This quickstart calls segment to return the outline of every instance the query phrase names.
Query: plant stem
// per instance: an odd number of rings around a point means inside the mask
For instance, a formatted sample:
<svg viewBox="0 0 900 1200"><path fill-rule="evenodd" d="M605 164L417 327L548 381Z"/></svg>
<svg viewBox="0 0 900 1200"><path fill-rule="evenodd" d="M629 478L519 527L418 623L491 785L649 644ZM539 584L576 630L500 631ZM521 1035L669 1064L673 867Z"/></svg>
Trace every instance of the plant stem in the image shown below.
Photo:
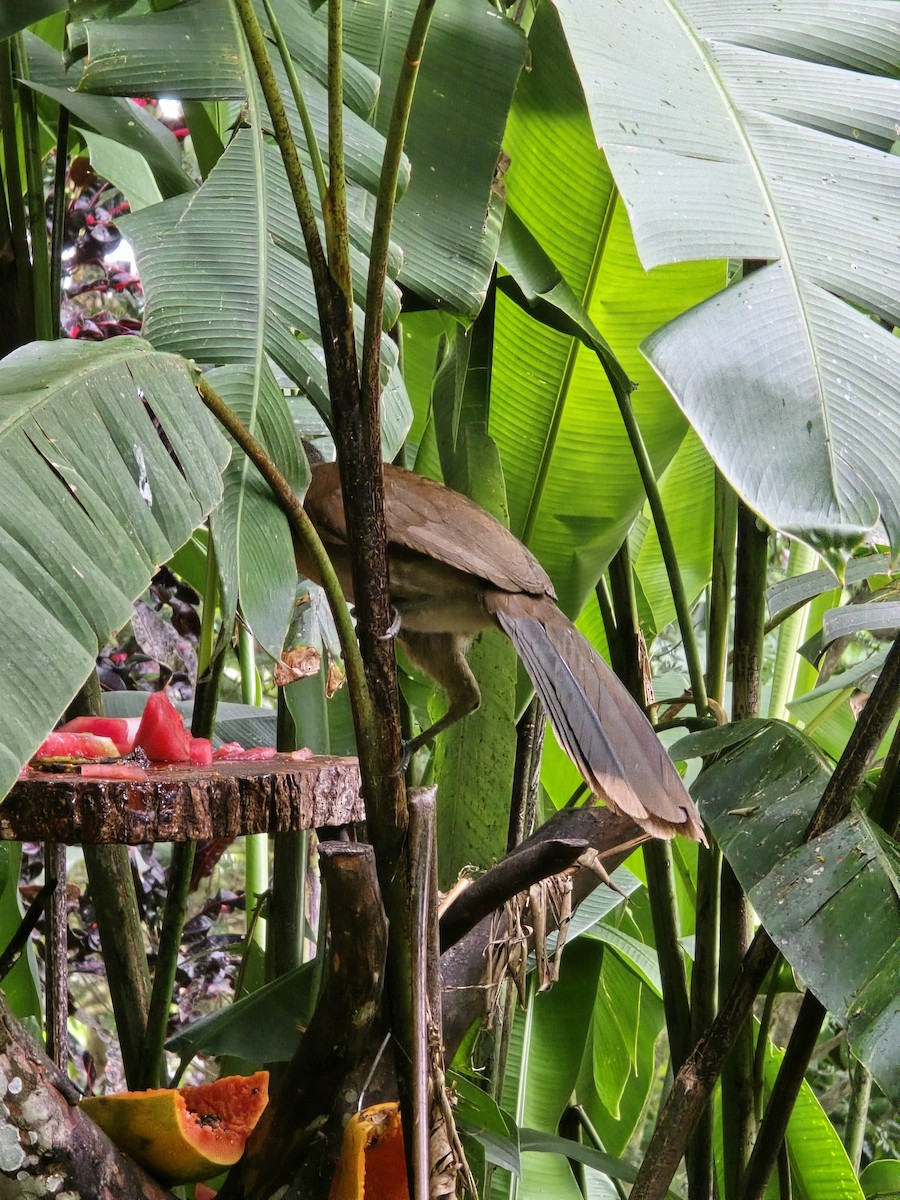
<svg viewBox="0 0 900 1200"><path fill-rule="evenodd" d="M732 716L737 721L759 713L765 610L765 592L768 556L768 531L758 523L755 515L741 502L737 515L737 535ZM722 1099L726 1196L731 1200L736 1196L752 1147L756 1119L753 1086L754 1041L752 1024L748 1018L740 1032L722 1073ZM724 994L737 976L749 943L751 916L744 893L731 866L723 861L721 876L721 911L720 994Z"/></svg>
<svg viewBox="0 0 900 1200"><path fill-rule="evenodd" d="M767 715L773 719L787 720L787 702L793 698L798 666L798 649L804 639L807 625L807 612L803 608L789 617L779 628L772 686ZM817 559L815 552L797 539L791 543L787 576L793 577L813 570Z"/></svg>
<svg viewBox="0 0 900 1200"><path fill-rule="evenodd" d="M309 257L309 265L320 306L320 316L324 317L330 306L323 302L322 290L327 288L328 268L302 166L290 128L289 122L269 57L264 36L251 0L233 0L250 51L272 122L274 135L280 151ZM327 342L328 329L323 327L323 341Z"/></svg>
<svg viewBox="0 0 900 1200"><path fill-rule="evenodd" d="M186 913L196 846L195 842L179 842L173 844L166 886L166 899L147 1022L147 1032L141 1066L141 1088L153 1088L167 1086L164 1053L164 1047L181 940Z"/></svg>
<svg viewBox="0 0 900 1200"><path fill-rule="evenodd" d="M291 91L303 128L320 202L324 211L328 188L323 161L310 114L300 84L296 69L279 23L269 0L263 0L267 19L282 61Z"/></svg>
<svg viewBox="0 0 900 1200"><path fill-rule="evenodd" d="M141 1063L142 1087L166 1086L166 1072L164 1046L187 908L196 847L194 842L174 842L167 880L167 890L147 1022L147 1031ZM191 730L194 736L211 738L214 727L219 686L224 662L224 646L201 678L199 673L195 691Z"/></svg>
<svg viewBox="0 0 900 1200"><path fill-rule="evenodd" d="M59 107L54 175L50 259L50 295L52 307L51 314L52 322L51 337L55 339L60 336L60 314L62 299L62 260L66 207L67 150L69 126L69 112L64 106Z"/></svg>
<svg viewBox="0 0 900 1200"><path fill-rule="evenodd" d="M22 136L26 179L32 265L32 281L35 327L35 336L40 340L52 340L54 325L50 290L51 276L43 184L43 166L40 154L40 138L34 94L24 81L19 87L20 124ZM21 32L13 40L13 60L19 75L24 80L28 78L28 65Z"/></svg>
<svg viewBox="0 0 900 1200"><path fill-rule="evenodd" d="M872 1083L872 1075L862 1062L854 1061L851 1073L851 1092L844 1138L844 1144L854 1172L859 1173L861 1158L865 1137Z"/></svg>
<svg viewBox="0 0 900 1200"><path fill-rule="evenodd" d="M882 826L890 837L896 838L900 824L900 723L896 729L869 807L869 816L872 821Z"/></svg>
<svg viewBox="0 0 900 1200"><path fill-rule="evenodd" d="M6 197L8 205L11 249L16 266L16 288L19 298L17 307L18 333L13 345L23 345L35 339L35 320L33 290L33 271L28 244L28 223L19 162L19 148L16 136L17 121L12 63L12 40L0 40L0 133L3 143L3 163L6 174Z"/></svg>
<svg viewBox="0 0 900 1200"><path fill-rule="evenodd" d="M709 694L721 704L723 700L727 665L729 624L734 576L735 543L737 527L737 496L717 468L715 475L714 522L712 563L707 632L707 664L706 675Z"/></svg>
<svg viewBox="0 0 900 1200"><path fill-rule="evenodd" d="M205 575L201 616L201 624L197 654L197 676L199 681L203 678L213 660L215 636L215 623L219 594L219 580L214 541L208 530Z"/></svg>
<svg viewBox="0 0 900 1200"><path fill-rule="evenodd" d="M705 715L708 709L706 684L692 619L692 615L680 570L676 551L651 460L641 433L629 395L612 375L607 374L615 396L648 500L672 594L687 663L694 703L699 716Z"/></svg>
<svg viewBox="0 0 900 1200"><path fill-rule="evenodd" d="M692 1131L710 1095L735 1038L752 1013L753 1002L779 952L763 928L759 928L708 1034L698 1042L678 1074L661 1112L629 1200L663 1200ZM896 715L900 684L900 637L895 642L870 697L825 790L804 837L806 841L842 819L863 782L869 764Z"/></svg>
<svg viewBox="0 0 900 1200"><path fill-rule="evenodd" d="M343 27L342 0L328 0L328 111L329 183L323 208L330 271L351 312L353 305L352 284L350 264L343 135L343 53L342 49Z"/></svg>
<svg viewBox="0 0 900 1200"><path fill-rule="evenodd" d="M46 951L45 966L46 988L46 1049L48 1055L63 1072L67 1071L69 1051L67 1031L68 1003L66 860L66 848L63 844L46 842L44 848L45 880L53 888L48 905L45 942Z"/></svg>
<svg viewBox="0 0 900 1200"><path fill-rule="evenodd" d="M697 874L697 900L695 934L695 954L691 980L690 1011L692 1044L696 1044L715 1019L718 994L720 920L720 887L722 856L718 846L712 844L709 849L699 847ZM704 1111L691 1142L688 1157L689 1194L692 1200L710 1200L713 1194L714 1167L713 1150L713 1109L709 1105Z"/></svg>
<svg viewBox="0 0 900 1200"><path fill-rule="evenodd" d="M737 496L720 472L716 469L713 549L707 629L707 659L706 676L710 699L721 705L724 697L728 652L729 621L734 577L737 518ZM718 1001L719 953L721 933L721 895L722 854L714 841L707 850L700 846L698 853L694 964L691 976L691 1038L695 1045L714 1021ZM697 1123L689 1148L687 1165L690 1200L710 1200L714 1193L714 1135L712 1106L707 1106Z"/></svg>
<svg viewBox="0 0 900 1200"><path fill-rule="evenodd" d="M389 122L374 214L367 289L361 384L361 399L364 423L376 423L380 393L380 346L383 317L384 292L392 221L403 149L419 67L434 7L436 0L419 0L408 38Z"/></svg>
<svg viewBox="0 0 900 1200"><path fill-rule="evenodd" d="M644 845L643 850L651 914L663 988L663 997L671 1055L676 1070L688 1053L690 1042L690 1014L685 971L679 943L680 926L671 849L667 843L655 840ZM610 564L610 580L615 623L615 651L624 669L623 681L639 705L644 706L645 700L640 659L641 645L633 572L626 539Z"/></svg>
<svg viewBox="0 0 900 1200"><path fill-rule="evenodd" d="M100 939L126 1082L131 1089L140 1087L142 1053L146 1032L150 984L143 934L128 849L123 845L83 845L83 852ZM99 679L94 669L65 713L68 720L78 716L100 715L102 711Z"/></svg>
<svg viewBox="0 0 900 1200"><path fill-rule="evenodd" d="M826 1015L826 1009L811 992L807 991L805 995L774 1085L772 1089L760 1129L750 1157L740 1192L740 1200L761 1200L783 1144L787 1126Z"/></svg>

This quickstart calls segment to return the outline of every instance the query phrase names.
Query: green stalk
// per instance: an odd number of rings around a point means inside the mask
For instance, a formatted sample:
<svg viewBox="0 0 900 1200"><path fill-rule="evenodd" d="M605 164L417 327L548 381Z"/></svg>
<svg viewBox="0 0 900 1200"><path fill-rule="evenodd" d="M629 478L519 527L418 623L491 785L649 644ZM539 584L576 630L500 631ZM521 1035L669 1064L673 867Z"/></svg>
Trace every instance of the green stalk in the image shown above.
<svg viewBox="0 0 900 1200"><path fill-rule="evenodd" d="M410 31L395 95L393 109L388 127L374 215L367 288L361 380L362 421L371 425L378 422L380 391L380 343L383 318L384 291L392 220L403 149L419 67L434 7L436 0L420 0Z"/></svg>
<svg viewBox="0 0 900 1200"><path fill-rule="evenodd" d="M740 1193L741 1200L762 1200L770 1176L776 1165L779 1153L783 1145L789 1119L793 1110L826 1015L826 1009L808 990L805 995L768 1102L750 1158Z"/></svg>
<svg viewBox="0 0 900 1200"><path fill-rule="evenodd" d="M187 909L196 845L193 841L174 843L167 881L167 893L161 929L147 1024L147 1032L141 1066L142 1087L166 1086L166 1072L164 1047L181 942ZM218 693L225 655L224 646L202 675L198 670L191 727L192 735L210 738L214 728ZM214 612L214 601L209 608Z"/></svg>
<svg viewBox="0 0 900 1200"><path fill-rule="evenodd" d="M663 988L663 997L667 1028L674 1069L678 1069L690 1049L690 1014L684 964L679 945L680 926L671 847L667 842L652 840L642 847L647 879L650 908ZM638 704L643 706L644 700L639 657L640 653L639 625L633 572L626 539L610 565L610 579L618 658L627 668L623 680Z"/></svg>
<svg viewBox="0 0 900 1200"><path fill-rule="evenodd" d="M54 339L60 336L60 313L62 298L62 259L66 206L65 188L67 171L67 150L69 126L69 111L60 105L58 117L51 230L50 269L50 293L52 305L52 326L51 335Z"/></svg>
<svg viewBox="0 0 900 1200"><path fill-rule="evenodd" d="M147 1032L142 1059L140 1089L164 1087L168 1084L164 1053L164 1048L181 940L186 914L196 846L194 842L174 842L166 886L166 899L147 1023Z"/></svg>
<svg viewBox="0 0 900 1200"><path fill-rule="evenodd" d="M215 547L211 532L208 532L207 542L206 563L200 633L198 641L198 658L197 675L199 680L203 678L213 659L215 636L215 624L219 595L219 581Z"/></svg>
<svg viewBox="0 0 900 1200"><path fill-rule="evenodd" d="M865 1137L872 1083L872 1076L863 1063L855 1061L851 1071L851 1091L846 1125L843 1139L847 1153L855 1173L859 1173L862 1151Z"/></svg>
<svg viewBox="0 0 900 1200"><path fill-rule="evenodd" d="M248 943L251 937L264 952L266 944L266 923L255 911L264 901L269 885L268 834L261 833L245 836L245 918ZM241 685L241 697L244 704L258 706L261 701L258 670L256 666L254 641L251 632L244 623L240 622L238 628L238 643Z"/></svg>
<svg viewBox="0 0 900 1200"><path fill-rule="evenodd" d="M269 0L263 0L267 19L282 61L291 91L303 128L320 202L324 211L326 204L328 186L321 154L309 111L300 84L296 69L285 40L279 23Z"/></svg>
<svg viewBox="0 0 900 1200"><path fill-rule="evenodd" d="M735 604L733 689L733 720L759 715L765 612L765 592L768 557L768 532L746 506L740 503L738 511ZM722 1098L726 1200L735 1198L751 1151L756 1121L753 1088L754 1043L752 1022L748 1018L741 1028L722 1072ZM739 972L750 941L750 910L742 889L730 865L723 861L721 880L721 938L719 990L721 995L726 994Z"/></svg>
<svg viewBox="0 0 900 1200"><path fill-rule="evenodd" d="M28 245L28 223L19 160L19 149L16 133L18 124L17 120L12 62L12 44L10 40L0 41L0 137L2 135L12 253L16 264L16 284L19 295L18 313L19 325L17 344L22 345L34 339L33 271Z"/></svg>
<svg viewBox="0 0 900 1200"><path fill-rule="evenodd" d="M710 696L721 704L723 700L727 667L729 624L734 576L734 562L737 525L737 498L735 492L717 469L715 481L713 550L707 633L707 683Z"/></svg>
<svg viewBox="0 0 900 1200"><path fill-rule="evenodd" d="M146 1030L150 984L143 934L128 849L125 845L83 845L83 852L100 940L127 1086L132 1089L141 1087L141 1061ZM93 716L102 714L100 683L94 669L65 713L68 720L78 716Z"/></svg>
<svg viewBox="0 0 900 1200"><path fill-rule="evenodd" d="M781 624L778 636L773 680L767 716L772 719L787 720L787 702L794 697L799 663L797 651L805 639L807 624L807 612L802 608ZM815 552L797 539L791 543L787 575L792 577L814 570L817 559Z"/></svg>
<svg viewBox="0 0 900 1200"><path fill-rule="evenodd" d="M328 0L328 129L329 151L329 184L326 201L323 205L330 271L339 288L350 311L353 307L352 279L351 279L343 133L343 27L342 0Z"/></svg>
<svg viewBox="0 0 900 1200"><path fill-rule="evenodd" d="M33 300L35 320L35 337L40 340L50 340L53 336L54 323L50 289L51 279L49 251L46 226L43 181L43 166L40 154L40 138L34 92L23 82L18 88L27 190L27 199L31 246ZM14 51L13 58L18 73L22 79L27 79L28 66L21 32L13 40Z"/></svg>
<svg viewBox="0 0 900 1200"><path fill-rule="evenodd" d="M691 612L678 562L676 551L650 457L638 425L629 396L613 376L609 375L609 381L617 402L648 500L672 594L688 667L694 704L699 717L705 715L708 709L706 684Z"/></svg>
<svg viewBox="0 0 900 1200"><path fill-rule="evenodd" d="M328 269L303 169L268 53L266 42L251 0L233 0L250 51L272 122L274 135L280 151L309 257L309 264L319 303L322 318L330 307L326 297Z"/></svg>
<svg viewBox="0 0 900 1200"><path fill-rule="evenodd" d="M707 629L707 662L706 675L710 698L721 706L724 696L728 651L729 622L734 575L737 520L737 496L717 469L715 476L714 535ZM695 1045L711 1026L715 1018L718 1001L719 951L721 932L721 913L720 898L722 855L714 841L708 850L700 846L698 854L694 965L691 975L691 1039ZM699 1120L690 1141L687 1163L691 1200L709 1200L714 1194L714 1107L708 1104Z"/></svg>

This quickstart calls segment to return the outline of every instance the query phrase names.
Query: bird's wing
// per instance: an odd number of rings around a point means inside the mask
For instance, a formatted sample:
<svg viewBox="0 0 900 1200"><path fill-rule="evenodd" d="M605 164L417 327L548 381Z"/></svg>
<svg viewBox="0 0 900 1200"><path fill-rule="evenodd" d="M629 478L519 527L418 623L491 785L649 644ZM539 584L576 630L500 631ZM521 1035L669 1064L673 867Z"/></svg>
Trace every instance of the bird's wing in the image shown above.
<svg viewBox="0 0 900 1200"><path fill-rule="evenodd" d="M484 580L497 588L540 595L555 595L551 580L537 560L506 527L466 497L422 476L388 464L384 466L385 514L389 542L400 548L431 558ZM305 503L311 518L325 541L346 542L346 530L337 467L335 463L324 463L313 466L312 479Z"/></svg>
<svg viewBox="0 0 900 1200"><path fill-rule="evenodd" d="M698 812L666 752L644 714L618 678L559 609L550 600L495 591L487 594L486 605L513 643L535 687L560 742L592 791L657 837L668 838L677 832L706 843Z"/></svg>

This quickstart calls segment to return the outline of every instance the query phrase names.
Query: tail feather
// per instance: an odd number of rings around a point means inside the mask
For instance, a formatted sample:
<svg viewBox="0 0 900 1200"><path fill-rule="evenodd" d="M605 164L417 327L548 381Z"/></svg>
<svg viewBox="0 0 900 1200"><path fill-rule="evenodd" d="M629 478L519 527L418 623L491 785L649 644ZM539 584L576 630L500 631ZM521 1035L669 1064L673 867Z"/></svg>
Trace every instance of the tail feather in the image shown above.
<svg viewBox="0 0 900 1200"><path fill-rule="evenodd" d="M706 842L698 814L660 740L629 692L576 628L549 598L497 591L487 594L486 606L513 643L544 706L558 739L592 791L656 836L670 839L676 832Z"/></svg>

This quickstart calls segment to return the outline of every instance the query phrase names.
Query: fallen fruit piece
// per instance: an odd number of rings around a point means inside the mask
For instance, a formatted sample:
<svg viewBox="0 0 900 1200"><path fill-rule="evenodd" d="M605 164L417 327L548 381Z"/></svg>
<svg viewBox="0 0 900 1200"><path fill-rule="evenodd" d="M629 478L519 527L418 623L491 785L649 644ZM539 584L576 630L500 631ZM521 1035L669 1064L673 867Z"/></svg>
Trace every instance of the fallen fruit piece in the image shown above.
<svg viewBox="0 0 900 1200"><path fill-rule="evenodd" d="M117 1146L164 1184L192 1182L207 1178L234 1164L242 1155L247 1140L268 1102L268 1071L261 1071L249 1077L231 1076L201 1086L122 1093L85 1099L80 1106L104 1131Z"/></svg>
<svg viewBox="0 0 900 1200"><path fill-rule="evenodd" d="M176 763L191 761L191 736L184 726L182 718L169 699L165 691L157 691L149 695L135 738L134 746L143 750L151 761Z"/></svg>
<svg viewBox="0 0 900 1200"><path fill-rule="evenodd" d="M131 753L141 721L141 717L121 717L82 716L66 722L57 732L88 733L111 739L116 745L119 754L124 755Z"/></svg>
<svg viewBox="0 0 900 1200"><path fill-rule="evenodd" d="M339 1162L329 1194L329 1200L409 1200L400 1112L398 1103L384 1103L369 1107L351 1118L344 1131Z"/></svg>
<svg viewBox="0 0 900 1200"><path fill-rule="evenodd" d="M192 737L190 745L190 760L193 765L198 766L208 766L212 764L213 760L213 749L211 741L206 738L196 737Z"/></svg>
<svg viewBox="0 0 900 1200"><path fill-rule="evenodd" d="M225 744L217 748L213 753L214 761L264 761L275 757L278 752L274 747L260 746L246 748L235 742Z"/></svg>
<svg viewBox="0 0 900 1200"><path fill-rule="evenodd" d="M35 753L32 758L71 758L75 757L96 758L119 758L119 750L111 739L105 736L99 737L92 733L66 732L55 731L49 734Z"/></svg>
<svg viewBox="0 0 900 1200"><path fill-rule="evenodd" d="M213 756L213 761L227 761L242 754L244 750L243 746L238 742L234 741L225 743L214 749Z"/></svg>
<svg viewBox="0 0 900 1200"><path fill-rule="evenodd" d="M118 762L109 764L91 763L80 766L80 773L83 778L89 778L115 780L147 781L149 777L146 771L135 763Z"/></svg>

